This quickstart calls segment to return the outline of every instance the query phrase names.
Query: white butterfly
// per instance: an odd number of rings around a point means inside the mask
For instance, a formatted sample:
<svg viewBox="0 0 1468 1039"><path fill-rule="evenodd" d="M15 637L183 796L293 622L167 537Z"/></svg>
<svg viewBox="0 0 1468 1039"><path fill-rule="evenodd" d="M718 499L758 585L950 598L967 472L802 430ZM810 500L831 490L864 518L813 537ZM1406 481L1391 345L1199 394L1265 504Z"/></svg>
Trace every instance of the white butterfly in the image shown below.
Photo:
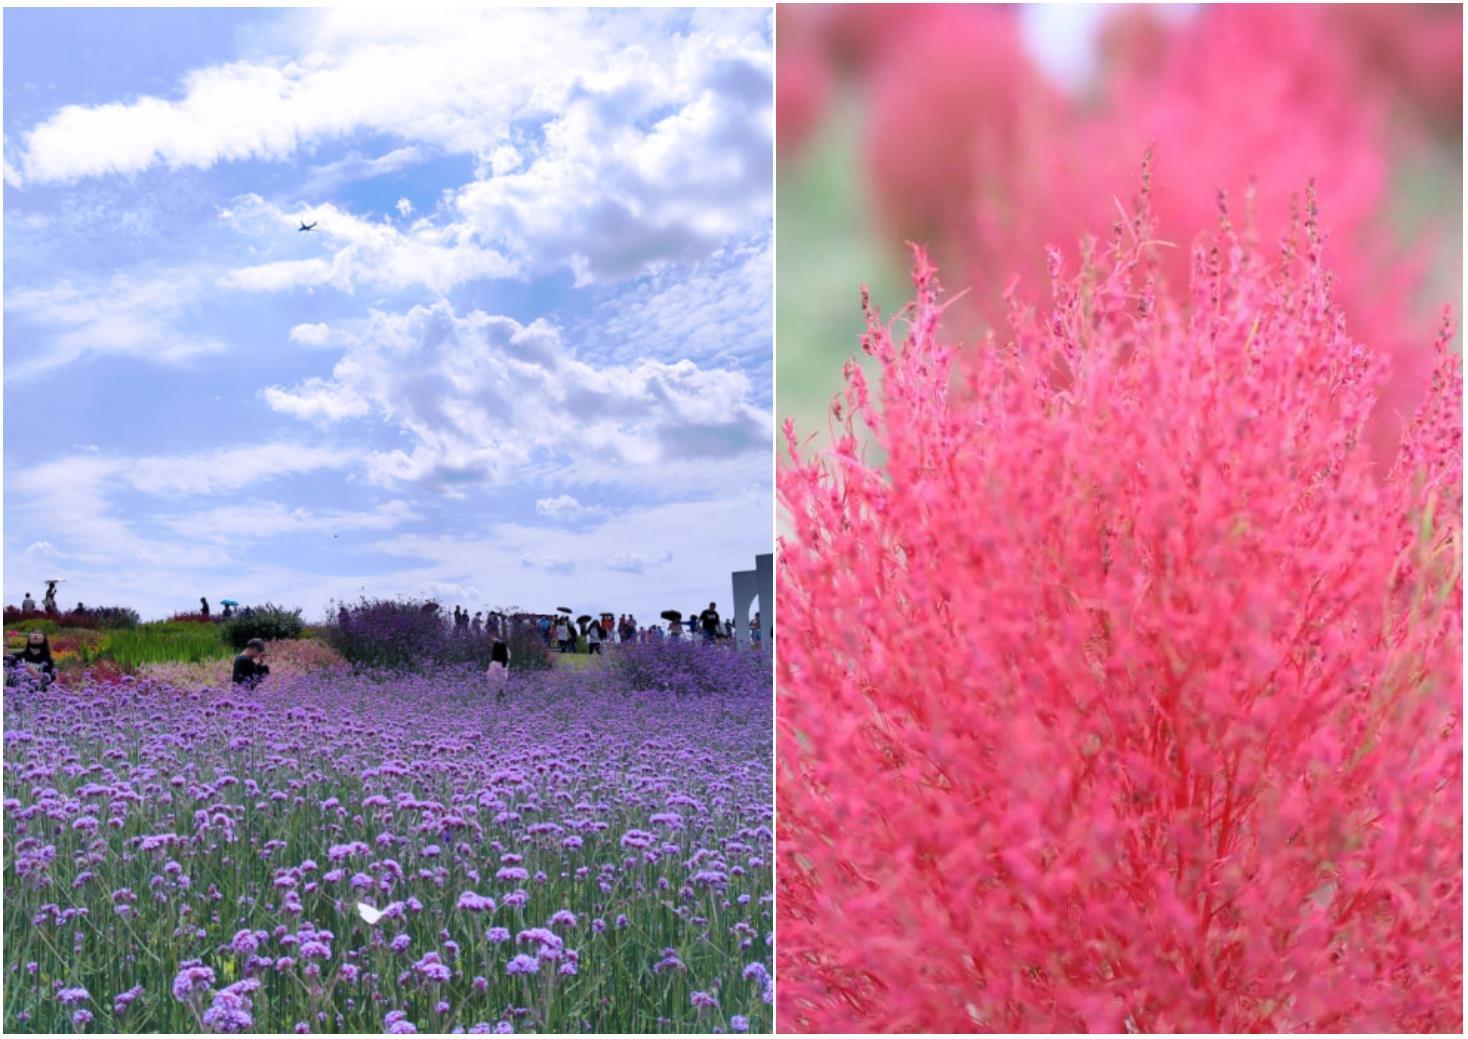
<svg viewBox="0 0 1468 1039"><path fill-rule="evenodd" d="M359 914L366 923L370 925L375 925L385 916L385 912L377 909L362 902L358 902L356 907Z"/></svg>

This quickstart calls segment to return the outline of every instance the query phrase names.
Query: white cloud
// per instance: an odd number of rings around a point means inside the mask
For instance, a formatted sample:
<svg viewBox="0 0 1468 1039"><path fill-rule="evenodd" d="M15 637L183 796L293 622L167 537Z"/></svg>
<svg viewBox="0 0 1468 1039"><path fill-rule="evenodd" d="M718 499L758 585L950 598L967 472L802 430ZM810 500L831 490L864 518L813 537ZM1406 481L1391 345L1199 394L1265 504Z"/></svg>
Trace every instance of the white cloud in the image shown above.
<svg viewBox="0 0 1468 1039"><path fill-rule="evenodd" d="M362 285L394 291L420 286L441 294L461 283L479 278L501 278L515 275L517 268L500 253L474 244L467 228L461 225L439 226L421 220L406 231L385 222L368 221L329 204L288 212L256 195L245 195L220 214L230 225L263 241L270 250L296 252L316 249L323 243L332 251L329 259L317 255L276 260L232 270L221 281L227 287L262 293L326 285L348 293ZM316 230L302 234L299 223L316 223Z"/></svg>
<svg viewBox="0 0 1468 1039"><path fill-rule="evenodd" d="M6 520L18 519L24 527L52 532L47 550L26 553L33 559L101 569L109 577L119 566L174 573L227 566L233 561L226 539L205 528L199 516L169 519L165 524L175 532L166 536L147 535L135 502L123 507L117 499L128 492L165 499L169 516L175 516L178 500L190 496L227 494L283 476L342 468L358 457L352 453L300 443L276 442L172 456L106 457L90 452L58 458L6 474ZM398 502L380 509L376 523L357 520L357 529L387 529L412 516ZM269 521L268 509L251 513L224 509L210 515L226 524L233 516L238 537L251 536L246 519ZM345 513L314 515L299 512L283 520L307 527L315 517L348 525L354 521Z"/></svg>
<svg viewBox="0 0 1468 1039"><path fill-rule="evenodd" d="M96 355L121 355L162 364L180 364L202 355L225 352L227 345L213 336L189 334L177 327L189 318L206 281L194 270L176 270L157 276L141 278L120 274L108 280L78 286L67 280L46 289L19 289L6 294L6 314L48 331L43 349L26 357L12 345L12 359L6 365L6 378L19 381L45 374L80 358Z"/></svg>
<svg viewBox="0 0 1468 1039"><path fill-rule="evenodd" d="M401 533L377 543L374 548L412 561L411 573L423 582L440 581L491 589L502 602L545 611L563 605L585 612L633 610L647 623L665 608L700 609L712 599L726 614L732 606L731 571L752 568L755 554L771 551L774 525L769 479L724 489L715 498L627 508L588 528L557 530L551 544L543 527L515 524L493 524L477 536L455 537Z"/></svg>
<svg viewBox="0 0 1468 1039"><path fill-rule="evenodd" d="M98 589L145 609L185 608L201 591L317 605L330 595L435 593L546 607L559 595L590 606L701 605L768 543L770 416L750 373L724 370L768 324L768 304L745 306L769 260L771 15L764 11L448 11L379 9L273 14L280 36L245 35L246 59L196 71L159 95L62 109L5 142L7 183L75 185L11 197L46 211L20 214L15 255L66 265L95 239L94 266L152 256L196 257L195 266L133 275L7 295L11 378L101 352L181 364L247 332L250 343L274 335L291 371L259 394L271 410L325 426L350 421L338 448L323 440L140 458L81 452L6 475L14 580L65 569L69 589L93 603ZM445 303L408 308L481 279L556 277L510 293L517 299L563 295L567 269L582 283L620 283L580 293L566 314L598 316L562 331L547 321L520 322ZM213 212L220 180L165 172L249 160L290 162L260 178L271 194L231 200L217 222L177 216ZM483 480L499 486L461 505L405 494L450 532L493 531L486 539L414 539L416 515L375 486L418 481L452 496ZM223 290L260 293L329 290L361 294L383 313L301 310L304 299L262 301ZM384 179L416 163L415 177L466 171L436 195ZM369 202L325 204L325 192L360 177L380 177ZM407 561L398 569L357 551L364 533ZM288 556L265 550L272 536L322 550ZM312 362L307 348L340 350L334 368ZM495 526L501 505L528 525ZM648 510L641 503L672 498L687 507ZM44 537L56 555L24 551ZM74 437L116 444L92 429Z"/></svg>
<svg viewBox="0 0 1468 1039"><path fill-rule="evenodd" d="M117 477L135 489L149 494L192 495L211 494L236 490L250 484L275 477L345 468L360 456L351 450L281 441L184 455L147 457L119 460L112 463Z"/></svg>
<svg viewBox="0 0 1468 1039"><path fill-rule="evenodd" d="M522 169L475 181L459 191L454 205L478 234L540 270L569 265L579 284L626 279L672 262L698 260L768 213L770 194L770 74L767 65L754 57L705 53L698 79L673 98L662 96L647 83L626 83L613 92L575 96L546 132L542 151Z"/></svg>
<svg viewBox="0 0 1468 1039"><path fill-rule="evenodd" d="M435 151L475 156L478 178L452 196L444 227L423 229L407 240L383 238L343 265L336 259L280 261L237 274L235 285L262 291L303 284L350 288L387 256L405 253L375 285L425 284L437 291L476 277L506 277L522 267L540 271L570 266L580 283L620 279L706 255L733 233L769 216L773 117L770 13L535 10L413 12L407 17L337 9L292 15L278 40L279 55L197 69L184 78L175 97L65 107L19 136L18 175L31 184L243 160L286 160L322 142L351 135L384 134L409 142L374 160L356 154L314 169L307 188L398 169ZM431 273L414 279L407 273L426 265Z"/></svg>
<svg viewBox="0 0 1468 1039"><path fill-rule="evenodd" d="M674 558L672 551L665 551L659 555L651 557L640 553L616 553L607 558L606 565L614 570L630 573L641 574L651 567L668 564L672 562Z"/></svg>
<svg viewBox="0 0 1468 1039"><path fill-rule="evenodd" d="M125 464L84 454L32 466L6 478L8 523L13 509L16 516L31 520L32 527L56 532L57 555L77 562L101 565L120 563L185 567L219 565L228 561L228 553L217 547L202 549L168 540L151 539L136 533L130 523L117 515L110 497L120 486L118 478Z"/></svg>
<svg viewBox="0 0 1468 1039"><path fill-rule="evenodd" d="M597 367L572 356L555 327L540 319L528 325L478 311L459 318L445 301L397 314L374 312L368 324L346 348L330 379L311 379L292 390L273 386L264 392L272 408L299 417L330 422L371 412L398 426L412 441L410 449L374 455L370 471L377 482L426 481L452 493L459 484L500 481L534 461L552 459L621 480L638 468L658 471L682 461L705 465L768 451L773 429L769 414L751 404L749 378L737 370L703 369L687 359L672 363L645 359L632 364Z"/></svg>
<svg viewBox="0 0 1468 1039"><path fill-rule="evenodd" d="M334 534L354 531L389 530L418 518L418 514L406 501L394 500L367 511L335 510L313 510L302 507L292 507L276 502L236 504L196 512L171 519L167 525L185 536L204 540L228 542L274 538L283 534L309 533Z"/></svg>
<svg viewBox="0 0 1468 1039"><path fill-rule="evenodd" d="M329 424L348 418L361 417L372 412L369 402L352 390L319 377L311 377L293 390L287 391L274 386L264 388L262 396L272 409L300 419L323 422Z"/></svg>
<svg viewBox="0 0 1468 1039"><path fill-rule="evenodd" d="M528 556L521 559L522 567L556 575L568 575L574 573L576 569L575 561L555 556Z"/></svg>
<svg viewBox="0 0 1468 1039"><path fill-rule="evenodd" d="M613 296L598 308L595 320L576 328L578 340L636 345L636 349L657 357L698 357L703 364L732 361L768 369L772 353L773 247L768 238L723 250L691 270L678 269L649 276Z"/></svg>
<svg viewBox="0 0 1468 1039"><path fill-rule="evenodd" d="M599 508L584 505L571 495L562 495L554 497L537 499L536 504L536 512L557 521L572 520L599 513Z"/></svg>
<svg viewBox="0 0 1468 1039"><path fill-rule="evenodd" d="M425 141L455 152L489 151L498 145L499 127L515 119L556 113L574 90L604 87L627 75L681 82L698 73L688 67L710 50L768 55L768 13L755 10L717 19L674 12L595 12L580 10L416 10L394 13L339 8L298 14L282 25L275 56L196 69L183 78L175 100L146 95L131 102L68 106L21 135L20 168L29 181L46 181L140 171L153 165L206 167L221 161L285 158L316 141L366 131Z"/></svg>
<svg viewBox="0 0 1468 1039"><path fill-rule="evenodd" d="M295 192L300 198L327 194L345 184L398 172L422 161L425 157L422 149L415 146L404 146L377 157L370 158L354 151L339 159L310 168L309 176Z"/></svg>
<svg viewBox="0 0 1468 1039"><path fill-rule="evenodd" d="M110 173L137 173L152 166L207 167L222 161L286 159L314 142L356 132L385 133L470 153L493 144L492 125L534 107L525 86L539 70L552 97L566 91L573 69L582 63L601 64L608 49L588 32L588 17L559 12L506 12L502 18L458 12L390 19L382 13L342 9L296 16L274 57L232 62L193 70L184 77L173 100L149 95L130 102L67 106L20 136L22 151L18 164L28 182L62 181ZM383 24L395 25L394 36L382 35Z"/></svg>
<svg viewBox="0 0 1468 1039"><path fill-rule="evenodd" d="M274 601L305 605L313 613L330 598L348 598L367 590L389 594L415 591L426 575L411 572L401 579L374 566L372 574L343 570L354 557L346 546L327 574L259 552L257 544L283 535L315 536L326 546L347 543L347 533L388 533L420 517L411 505L398 499L359 509L295 507L269 500L270 482L277 477L343 467L353 456L310 445L281 442L244 446L177 456L105 457L89 452L31 465L6 476L8 530L46 530L51 538L23 552L7 542L6 590L37 589L42 578L65 577L66 596L128 604L154 617L189 607L199 593L228 594L245 601ZM241 495L245 497L229 503L190 509L203 496Z"/></svg>
<svg viewBox="0 0 1468 1039"><path fill-rule="evenodd" d="M329 344L331 337L331 328L324 323L303 323L293 326L287 335L291 341L308 346L325 346Z"/></svg>
<svg viewBox="0 0 1468 1039"><path fill-rule="evenodd" d="M491 153L489 160L490 169L493 175L502 176L511 173L520 167L522 163L522 156L512 145L502 145Z"/></svg>

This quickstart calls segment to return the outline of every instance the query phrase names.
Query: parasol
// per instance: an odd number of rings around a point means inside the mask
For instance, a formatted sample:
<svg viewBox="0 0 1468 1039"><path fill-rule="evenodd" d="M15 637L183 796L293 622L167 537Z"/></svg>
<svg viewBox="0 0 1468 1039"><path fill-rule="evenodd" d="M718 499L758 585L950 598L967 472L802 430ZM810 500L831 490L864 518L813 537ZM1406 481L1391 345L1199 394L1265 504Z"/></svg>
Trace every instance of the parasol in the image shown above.
<svg viewBox="0 0 1468 1039"><path fill-rule="evenodd" d="M569 615L574 612L571 608L563 607L557 607L557 611Z"/></svg>
<svg viewBox="0 0 1468 1039"><path fill-rule="evenodd" d="M671 609L663 611L659 616L663 619L672 622L681 622L682 618L680 611Z"/></svg>
<svg viewBox="0 0 1468 1039"><path fill-rule="evenodd" d="M590 615L583 614L577 618L577 624L585 624L591 622L594 618Z"/></svg>
<svg viewBox="0 0 1468 1039"><path fill-rule="evenodd" d="M230 606L235 606L239 605L238 601L231 599L221 599L219 601L221 605Z"/></svg>

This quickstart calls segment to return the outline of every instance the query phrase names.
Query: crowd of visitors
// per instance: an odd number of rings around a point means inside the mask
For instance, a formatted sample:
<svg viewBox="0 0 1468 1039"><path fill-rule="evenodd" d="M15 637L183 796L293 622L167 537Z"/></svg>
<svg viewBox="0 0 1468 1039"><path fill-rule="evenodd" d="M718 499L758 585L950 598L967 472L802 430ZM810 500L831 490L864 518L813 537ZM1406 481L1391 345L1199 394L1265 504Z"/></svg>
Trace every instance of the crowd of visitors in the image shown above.
<svg viewBox="0 0 1468 1039"><path fill-rule="evenodd" d="M722 617L713 601L704 610L683 615L680 611L666 610L658 622L642 624L633 613L572 616L574 611L564 607L545 613L486 610L472 612L455 604L450 617L451 630L457 635L474 637L487 635L503 639L528 628L540 638L549 649L566 654L582 653L600 655L608 645L655 642L666 640L717 642L733 641L735 634L735 622ZM757 611L750 621L749 632L752 642L758 647L763 640L762 615Z"/></svg>
<svg viewBox="0 0 1468 1039"><path fill-rule="evenodd" d="M548 647L554 647L558 652L600 654L605 645L654 642L666 640L701 640L709 642L733 640L735 631L734 621L721 618L714 602L700 613L689 613L686 618L676 611L668 611L662 616L668 626L657 623L642 625L632 613L571 616L571 612L563 608L554 613L519 613L508 615L496 612L470 614L456 606L454 616L455 630L476 635L482 630L492 634L505 634L527 626L538 633ZM750 637L757 643L761 640L761 619L758 611L751 620Z"/></svg>
<svg viewBox="0 0 1468 1039"><path fill-rule="evenodd" d="M551 613L512 612L489 610L472 612L456 604L450 619L436 602L425 603L423 610L443 616L455 636L494 639L487 675L502 689L510 670L510 637L528 632L563 654L583 653L601 656L605 645L687 640L711 643L734 640L735 622L721 617L715 602L685 618L679 611L665 611L661 618L668 624L641 624L632 613L571 616L573 612L564 606ZM47 635L40 630L29 634L24 648L4 658L7 669L24 669L47 684L57 676ZM256 637L233 660L233 682L253 689L270 674L264 661L269 644ZM56 582L48 581L41 611L28 591L20 603L22 614L60 615L56 602ZM200 597L196 618L228 620L235 615L233 600L220 600L224 611L214 615L207 597ZM750 637L757 646L762 640L761 614L756 612L750 623ZM340 608L339 623L348 623L347 607ZM72 614L86 614L88 607L79 602ZM252 612L247 607L240 615L247 616Z"/></svg>
<svg viewBox="0 0 1468 1039"><path fill-rule="evenodd" d="M527 628L539 633L546 645L564 653L600 653L603 645L659 641L667 638L721 640L734 637L733 620L721 620L715 604L711 603L701 614L690 613L686 620L670 611L664 617L668 622L667 629L657 623L643 625L630 613L571 616L572 612L564 607L553 613L506 612L491 610L471 612L457 605L453 607L450 622L455 635L504 637ZM757 612L751 623L751 635L757 642L760 637L760 618Z"/></svg>

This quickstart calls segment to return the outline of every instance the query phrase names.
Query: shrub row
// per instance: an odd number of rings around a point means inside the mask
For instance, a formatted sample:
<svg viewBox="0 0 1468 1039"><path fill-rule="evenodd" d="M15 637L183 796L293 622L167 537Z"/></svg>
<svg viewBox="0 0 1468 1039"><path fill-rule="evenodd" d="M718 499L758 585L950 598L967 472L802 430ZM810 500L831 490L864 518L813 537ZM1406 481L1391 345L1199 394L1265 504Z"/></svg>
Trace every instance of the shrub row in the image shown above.
<svg viewBox="0 0 1468 1039"><path fill-rule="evenodd" d="M490 634L455 633L436 603L420 599L371 599L364 597L354 604L340 603L319 632L319 636L356 667L419 672L440 665L471 664L487 668L495 638ZM527 629L513 633L507 638L513 670L536 670L552 666L545 646L538 634Z"/></svg>
<svg viewBox="0 0 1468 1039"><path fill-rule="evenodd" d="M772 689L770 659L767 654L725 643L707 644L700 641L666 640L618 644L608 647L609 663L618 675L623 686L628 692L669 691L682 695L716 695L734 689Z"/></svg>
<svg viewBox="0 0 1468 1039"><path fill-rule="evenodd" d="M131 628L140 623L140 615L132 608L117 606L91 608L82 613L70 612L51 614L41 610L25 610L8 605L4 610L4 623L6 627L22 626L51 633L60 628L79 628L95 630L107 630Z"/></svg>

